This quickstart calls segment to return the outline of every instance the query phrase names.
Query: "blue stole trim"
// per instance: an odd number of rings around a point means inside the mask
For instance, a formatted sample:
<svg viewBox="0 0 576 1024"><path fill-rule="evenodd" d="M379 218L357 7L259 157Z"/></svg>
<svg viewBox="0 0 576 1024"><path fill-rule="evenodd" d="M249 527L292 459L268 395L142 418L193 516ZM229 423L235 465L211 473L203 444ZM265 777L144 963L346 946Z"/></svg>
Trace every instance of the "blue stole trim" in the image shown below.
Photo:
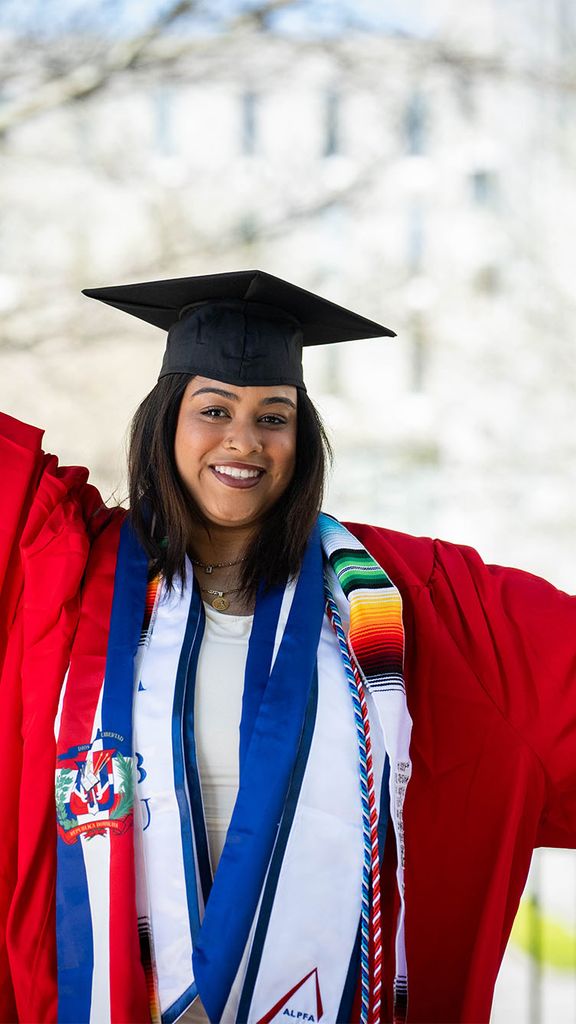
<svg viewBox="0 0 576 1024"><path fill-rule="evenodd" d="M390 814L390 792L389 788L390 780L390 762L389 757L386 753L384 765L381 786L378 828L378 838L380 861L380 867L382 867L385 845Z"/></svg>
<svg viewBox="0 0 576 1024"><path fill-rule="evenodd" d="M188 988L161 1016L162 1024L173 1024L186 1010L198 994L197 986L194 981Z"/></svg>
<svg viewBox="0 0 576 1024"><path fill-rule="evenodd" d="M253 627L250 636L245 674L245 683L242 701L242 712L240 728L240 738L239 761L241 772L245 761L247 751L264 693L269 679L278 621L285 589L282 585L265 591L261 585L258 591Z"/></svg>
<svg viewBox="0 0 576 1024"><path fill-rule="evenodd" d="M187 647L187 655L182 651L182 659L186 680L186 689L183 714L174 709L173 733L176 738L178 728L182 730L184 761L190 806L202 893L205 905L208 899L212 884L208 838L205 823L200 779L196 754L194 708L196 672L205 625L205 615L199 587L194 579L194 585L186 634L195 628L192 650ZM189 867L188 852L184 846L187 872ZM193 940L196 941L197 930L192 930Z"/></svg>
<svg viewBox="0 0 576 1024"><path fill-rule="evenodd" d="M69 845L58 835L57 847L56 915L58 996L58 1021L64 1024L88 1024L90 1017L93 959L93 943L92 926L83 854L80 840Z"/></svg>
<svg viewBox="0 0 576 1024"><path fill-rule="evenodd" d="M148 576L148 558L139 543L128 518L121 527L111 615L102 706L103 749L117 748L125 757L131 758L133 754L132 730L134 661L140 639ZM116 737L106 738L105 731L114 731L123 737L122 742Z"/></svg>
<svg viewBox="0 0 576 1024"><path fill-rule="evenodd" d="M353 1003L360 974L361 923L359 919L357 932L351 957L341 1000L336 1019L337 1022L349 1022L351 1019Z"/></svg>
<svg viewBox="0 0 576 1024"><path fill-rule="evenodd" d="M236 1024L243 1024L247 1019L261 961L262 953L285 852L293 822L314 732L318 700L318 673L316 668L309 698L301 740L277 840L272 857L257 923L236 1019Z"/></svg>
<svg viewBox="0 0 576 1024"><path fill-rule="evenodd" d="M175 791L179 810L189 918L192 941L196 941L201 925L194 856L194 838L201 837L203 820L202 803L195 754L193 711L194 703L194 681L204 628L204 612L198 588L194 586L186 628L177 671L172 714L172 739ZM205 848L200 872L204 885L203 892L209 891L211 883L206 838L204 834ZM188 719L191 704L192 716Z"/></svg>
<svg viewBox="0 0 576 1024"><path fill-rule="evenodd" d="M224 847L193 956L194 974L202 1001L211 1020L220 1020L245 948L276 838L302 733L304 719L316 667L317 650L324 612L322 557L319 530L316 526L308 544L278 655L254 716L259 695L258 686L248 704L247 715L255 718L250 737L246 736L239 791Z"/></svg>
<svg viewBox="0 0 576 1024"><path fill-rule="evenodd" d="M116 749L125 757L132 758L132 713L134 658L138 646L146 591L148 562L127 519L121 527L115 575L101 714L101 736L103 749ZM59 835L57 840L56 917L58 1000L58 1020L72 1024L85 1024L90 1018L92 981L94 962L93 932L82 838L68 845ZM91 743L93 736L78 737L78 743Z"/></svg>

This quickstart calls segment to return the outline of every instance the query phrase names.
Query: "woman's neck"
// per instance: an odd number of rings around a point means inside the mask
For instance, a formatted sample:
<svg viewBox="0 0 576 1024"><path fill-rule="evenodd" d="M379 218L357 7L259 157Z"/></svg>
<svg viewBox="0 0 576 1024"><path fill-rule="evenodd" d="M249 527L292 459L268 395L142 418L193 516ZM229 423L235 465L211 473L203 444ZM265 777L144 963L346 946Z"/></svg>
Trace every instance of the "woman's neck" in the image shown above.
<svg viewBox="0 0 576 1024"><path fill-rule="evenodd" d="M190 540L190 553L193 559L205 565L214 565L239 561L243 558L252 536L252 531L248 529L221 528L212 526L207 530L200 528L193 531Z"/></svg>
<svg viewBox="0 0 576 1024"><path fill-rule="evenodd" d="M246 597L241 590L241 584L244 556L254 532L247 529L242 530L229 528L223 529L211 527L209 532L205 530L196 530L191 538L189 552L193 562L195 575L201 590L203 599L224 614L251 614L254 609L254 601Z"/></svg>

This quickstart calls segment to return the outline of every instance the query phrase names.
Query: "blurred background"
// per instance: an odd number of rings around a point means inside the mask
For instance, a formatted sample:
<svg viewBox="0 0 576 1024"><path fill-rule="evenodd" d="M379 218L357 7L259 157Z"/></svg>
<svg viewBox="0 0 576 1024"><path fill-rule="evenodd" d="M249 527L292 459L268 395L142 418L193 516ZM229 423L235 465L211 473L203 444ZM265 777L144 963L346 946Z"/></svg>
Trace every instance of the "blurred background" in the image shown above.
<svg viewBox="0 0 576 1024"><path fill-rule="evenodd" d="M157 377L164 342L161 332L81 296L82 287L240 269L265 269L396 329L398 338L329 347L305 353L308 388L325 418L338 455L325 508L337 516L474 545L486 560L528 568L573 593L576 564L572 510L576 480L576 436L574 432L576 219L576 6L572 0L478 0L460 5L444 0L260 0L92 0L0 0L0 407L46 429L46 446L65 462L87 464L107 500L125 500L124 447L128 420ZM539 850L498 983L492 1024L576 1021L576 854Z"/></svg>

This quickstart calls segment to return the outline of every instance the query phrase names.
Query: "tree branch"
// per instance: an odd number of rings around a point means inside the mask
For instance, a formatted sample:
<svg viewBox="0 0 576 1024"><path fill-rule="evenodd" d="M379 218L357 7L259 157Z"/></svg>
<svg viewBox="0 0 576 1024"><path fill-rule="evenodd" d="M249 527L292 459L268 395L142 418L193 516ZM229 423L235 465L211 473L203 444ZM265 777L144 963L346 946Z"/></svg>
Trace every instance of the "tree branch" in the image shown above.
<svg viewBox="0 0 576 1024"><path fill-rule="evenodd" d="M104 87L112 76L132 69L145 59L147 69L173 61L194 50L194 41L175 37L160 48L155 45L166 29L185 16L202 9L202 0L177 0L144 32L132 39L118 41L101 59L91 59L36 87L27 95L9 102L0 111L0 136L29 119L69 103L82 100ZM567 93L576 91L576 76L568 66L532 66L511 61L508 55L495 54L482 55L453 47L440 39L395 38L390 36L388 42L398 47L397 59L413 60L418 69L433 66L466 72L481 77L522 80L536 87L550 87ZM221 38L232 42L234 36L256 30L263 31L272 15L294 5L298 0L262 0L257 6L231 17L223 24ZM349 75L357 74L361 67L365 72L371 63L371 50L367 52L360 62L348 51L346 38L298 41L299 52L316 50L336 56ZM386 60L393 61L395 53L389 52ZM202 51L207 46L202 40Z"/></svg>
<svg viewBox="0 0 576 1024"><path fill-rule="evenodd" d="M196 7L196 0L177 0L147 30L134 38L116 43L110 50L106 58L99 64L83 64L35 89L33 93L6 106L5 110L0 110L0 135L26 120L70 102L84 99L102 87L113 74L129 70L164 30Z"/></svg>

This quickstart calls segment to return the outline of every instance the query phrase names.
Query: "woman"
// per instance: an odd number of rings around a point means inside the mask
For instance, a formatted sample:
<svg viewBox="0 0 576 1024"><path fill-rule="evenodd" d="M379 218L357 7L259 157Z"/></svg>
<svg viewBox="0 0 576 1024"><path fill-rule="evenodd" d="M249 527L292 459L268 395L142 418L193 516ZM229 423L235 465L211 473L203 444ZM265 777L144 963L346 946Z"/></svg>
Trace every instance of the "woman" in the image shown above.
<svg viewBox="0 0 576 1024"><path fill-rule="evenodd" d="M4 621L12 625L5 644L2 733L8 767L8 838L1 863L7 923L2 992L4 1020L198 1020L242 1021L403 1019L406 1015L410 1021L487 1021L496 974L535 845L574 845L576 826L574 600L527 573L485 565L471 549L366 526L345 527L320 513L325 439L301 378L300 345L390 332L265 274L248 273L149 284L89 293L170 330L160 382L137 413L131 435L131 514L104 511L81 470L60 470L38 452L38 434L6 418L3 431L3 470L6 483ZM52 723L58 703L56 760L57 866L54 858Z"/></svg>

